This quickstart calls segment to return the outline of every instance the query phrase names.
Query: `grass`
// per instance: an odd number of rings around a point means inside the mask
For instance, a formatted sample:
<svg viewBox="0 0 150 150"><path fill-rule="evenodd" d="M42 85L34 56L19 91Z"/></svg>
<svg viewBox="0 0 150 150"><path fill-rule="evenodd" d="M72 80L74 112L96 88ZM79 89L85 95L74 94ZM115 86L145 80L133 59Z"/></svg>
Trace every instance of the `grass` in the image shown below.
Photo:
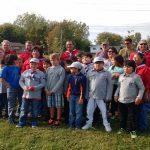
<svg viewBox="0 0 150 150"><path fill-rule="evenodd" d="M130 134L117 135L116 133L118 129L118 124L115 123L119 121L117 120L111 121L112 126L113 130L111 133L106 133L102 125L101 121L97 127L96 125L96 130L91 129L86 131L69 129L64 123L61 127L57 128L49 126L46 122L40 122L39 127L35 129L32 129L30 125L27 126L23 128L15 128L15 125L9 125L7 121L8 120L0 119L0 150L128 150L126 149L133 150L150 150L150 139L149 132L144 134L138 134L138 138L134 140L130 138Z"/></svg>

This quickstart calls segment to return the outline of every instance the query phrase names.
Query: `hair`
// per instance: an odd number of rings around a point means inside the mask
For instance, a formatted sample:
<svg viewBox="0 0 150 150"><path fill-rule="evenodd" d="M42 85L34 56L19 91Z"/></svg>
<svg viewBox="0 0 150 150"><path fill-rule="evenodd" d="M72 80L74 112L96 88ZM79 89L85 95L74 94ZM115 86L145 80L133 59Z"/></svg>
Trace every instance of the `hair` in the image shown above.
<svg viewBox="0 0 150 150"><path fill-rule="evenodd" d="M51 59L55 59L60 60L60 54L58 53L54 53L50 54L49 58Z"/></svg>
<svg viewBox="0 0 150 150"><path fill-rule="evenodd" d="M137 51L140 51L139 47L141 43L147 43L147 50L149 50L149 48L147 40L141 39L143 40L140 40L137 46Z"/></svg>
<svg viewBox="0 0 150 150"><path fill-rule="evenodd" d="M114 47L109 47L108 51L111 49L112 50L116 53L114 54L118 54L118 52L116 48Z"/></svg>
<svg viewBox="0 0 150 150"><path fill-rule="evenodd" d="M10 41L6 40L4 40L0 43L3 45L4 43L8 43L10 46Z"/></svg>
<svg viewBox="0 0 150 150"><path fill-rule="evenodd" d="M40 55L39 58L43 58L43 51L40 47L36 46L35 45L32 49L32 53L34 50L39 52Z"/></svg>
<svg viewBox="0 0 150 150"><path fill-rule="evenodd" d="M66 60L64 63L68 65L70 65L74 62L71 60Z"/></svg>
<svg viewBox="0 0 150 150"><path fill-rule="evenodd" d="M136 65L134 61L135 60L127 60L124 62L124 66L129 66L133 68L133 71L135 71L136 67Z"/></svg>
<svg viewBox="0 0 150 150"><path fill-rule="evenodd" d="M132 39L130 38L125 38L124 42L125 41L129 41L128 42L132 43Z"/></svg>
<svg viewBox="0 0 150 150"><path fill-rule="evenodd" d="M5 65L5 59L1 59L3 60L0 60L0 65Z"/></svg>
<svg viewBox="0 0 150 150"><path fill-rule="evenodd" d="M29 43L27 44L33 44L33 42L31 41L26 41L25 44Z"/></svg>
<svg viewBox="0 0 150 150"><path fill-rule="evenodd" d="M83 58L82 57L84 53L84 52L81 51L76 54L74 55L77 57Z"/></svg>
<svg viewBox="0 0 150 150"><path fill-rule="evenodd" d="M122 67L124 64L124 58L120 55L118 55L112 58L117 62L117 66ZM113 68L115 67L114 65Z"/></svg>
<svg viewBox="0 0 150 150"><path fill-rule="evenodd" d="M5 64L8 65L14 65L14 61L18 59L17 55L11 54L10 54L6 56L5 59Z"/></svg>
<svg viewBox="0 0 150 150"><path fill-rule="evenodd" d="M143 58L142 64L146 64L146 60L144 54L139 51L137 52L133 55L138 55L142 60Z"/></svg>
<svg viewBox="0 0 150 150"><path fill-rule="evenodd" d="M92 60L93 57L91 53L83 53L82 56L83 58L85 56L91 58Z"/></svg>

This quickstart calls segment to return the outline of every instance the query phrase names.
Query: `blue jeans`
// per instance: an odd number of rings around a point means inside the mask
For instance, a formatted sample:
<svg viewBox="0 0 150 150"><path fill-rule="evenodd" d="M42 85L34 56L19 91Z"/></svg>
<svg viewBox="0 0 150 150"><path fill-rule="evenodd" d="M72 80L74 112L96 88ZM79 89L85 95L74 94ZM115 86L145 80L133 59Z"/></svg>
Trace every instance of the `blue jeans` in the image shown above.
<svg viewBox="0 0 150 150"><path fill-rule="evenodd" d="M39 112L39 108L40 100L25 99L25 97L22 101L21 112L20 111L19 124L23 125L22 126L26 125L26 121L27 115L29 111L28 108L29 110L29 106L31 106L32 121L32 123L37 124L37 119Z"/></svg>
<svg viewBox="0 0 150 150"><path fill-rule="evenodd" d="M0 93L0 115L2 115L2 110L5 109L5 115L9 114L8 113L8 107L7 94L5 93Z"/></svg>
<svg viewBox="0 0 150 150"><path fill-rule="evenodd" d="M7 93L8 105L8 113L9 119L13 119L15 109L16 105L16 101L18 98L18 102L19 106L18 109L20 109L22 101L22 89L20 88L15 88L11 87L7 89Z"/></svg>
<svg viewBox="0 0 150 150"><path fill-rule="evenodd" d="M79 96L77 96L71 95L70 98L70 106L69 119L69 123L70 127L75 128L73 127L77 128L81 128L82 124L83 110L83 104L78 104L79 100Z"/></svg>

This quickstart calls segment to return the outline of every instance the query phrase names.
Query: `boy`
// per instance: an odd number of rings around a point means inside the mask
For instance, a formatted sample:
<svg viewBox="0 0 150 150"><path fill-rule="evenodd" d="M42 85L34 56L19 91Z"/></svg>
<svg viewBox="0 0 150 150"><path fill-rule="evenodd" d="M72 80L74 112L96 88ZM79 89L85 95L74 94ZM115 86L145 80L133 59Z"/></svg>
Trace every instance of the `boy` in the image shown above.
<svg viewBox="0 0 150 150"><path fill-rule="evenodd" d="M69 125L71 128L75 128L79 129L81 128L83 109L83 103L86 87L86 77L80 72L82 68L82 67L81 63L77 62L75 62L68 66L70 68L71 74L70 79L69 77L69 82L67 94L67 99L70 103L70 107L69 120Z"/></svg>
<svg viewBox="0 0 150 150"><path fill-rule="evenodd" d="M93 63L94 61L94 69L88 72L87 77L87 96L89 100L88 99L87 111L87 115L88 121L87 121L85 126L82 127L84 130L92 127L93 118L93 114L95 110L96 106L98 106L101 112L103 120L103 125L105 126L105 130L110 133L111 129L110 125L107 119L107 115L106 104L107 101L111 100L112 94L112 87L111 74L107 71L104 70L104 59L100 57L95 57Z"/></svg>
<svg viewBox="0 0 150 150"><path fill-rule="evenodd" d="M114 98L116 102L120 102L118 104L120 112L120 129L118 132L118 134L122 134L126 129L127 123L127 117L133 117L129 119L130 123L130 130L131 138L136 138L137 136L135 130L136 132L136 105L140 104L140 102L142 99L144 91L144 86L142 81L139 75L135 74L135 70L136 66L135 62L132 60L127 60L124 64L124 74L121 75L120 74L118 87L115 93L115 97Z"/></svg>
<svg viewBox="0 0 150 150"><path fill-rule="evenodd" d="M30 61L30 69L27 70L22 73L19 83L22 88L24 92L23 93L23 98L22 102L21 111L19 119L19 124L15 127L24 127L26 124L26 120L28 112L29 105L30 107L31 105L32 121L32 128L36 128L38 124L37 123L37 119L39 112L39 105L41 98L41 93L43 86L44 88L45 82L45 78L44 73L39 70L38 69L39 60L36 58L32 58Z"/></svg>
<svg viewBox="0 0 150 150"><path fill-rule="evenodd" d="M48 122L51 125L59 126L60 124L62 110L63 102L63 85L65 77L65 70L60 65L60 58L59 54L55 53L54 53L50 55L50 61L52 65L53 66L49 67L46 73L46 85L45 90L47 97L48 107L50 107L50 118ZM55 108L57 109L57 120L54 120Z"/></svg>

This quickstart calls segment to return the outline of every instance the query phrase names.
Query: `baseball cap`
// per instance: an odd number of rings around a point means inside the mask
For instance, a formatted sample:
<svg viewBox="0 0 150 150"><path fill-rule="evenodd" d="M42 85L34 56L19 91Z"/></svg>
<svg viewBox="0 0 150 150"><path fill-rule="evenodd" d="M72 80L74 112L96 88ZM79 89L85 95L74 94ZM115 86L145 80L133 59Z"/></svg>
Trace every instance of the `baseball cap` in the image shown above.
<svg viewBox="0 0 150 150"><path fill-rule="evenodd" d="M99 62L104 62L104 59L101 57L95 57L93 61L94 63Z"/></svg>
<svg viewBox="0 0 150 150"><path fill-rule="evenodd" d="M80 62L74 62L69 66L67 67L70 68L75 68L82 69L82 66Z"/></svg>
<svg viewBox="0 0 150 150"><path fill-rule="evenodd" d="M30 63L33 63L31 62L35 63L39 63L39 59L35 58L31 58Z"/></svg>

